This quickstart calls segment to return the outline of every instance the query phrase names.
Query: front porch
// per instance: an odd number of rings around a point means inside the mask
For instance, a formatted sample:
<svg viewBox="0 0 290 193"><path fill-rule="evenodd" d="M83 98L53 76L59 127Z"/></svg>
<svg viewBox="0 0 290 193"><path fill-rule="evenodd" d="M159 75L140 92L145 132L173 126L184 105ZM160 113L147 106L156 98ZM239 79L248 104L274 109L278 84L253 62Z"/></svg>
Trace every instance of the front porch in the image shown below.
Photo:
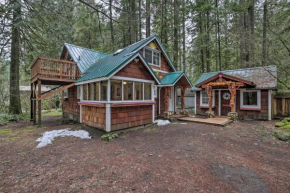
<svg viewBox="0 0 290 193"><path fill-rule="evenodd" d="M219 117L217 116L213 118L199 117L184 117L186 116L177 118L177 120L182 121L194 122L201 123L209 124L213 125L224 126L229 124L234 121L228 119L227 117Z"/></svg>

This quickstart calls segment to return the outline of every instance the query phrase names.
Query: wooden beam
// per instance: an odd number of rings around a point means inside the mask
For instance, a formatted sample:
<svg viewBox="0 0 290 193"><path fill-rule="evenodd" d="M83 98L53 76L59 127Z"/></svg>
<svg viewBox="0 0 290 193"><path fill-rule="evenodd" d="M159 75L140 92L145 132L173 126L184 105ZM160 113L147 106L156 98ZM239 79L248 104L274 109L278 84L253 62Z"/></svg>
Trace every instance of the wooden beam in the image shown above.
<svg viewBox="0 0 290 193"><path fill-rule="evenodd" d="M75 83L73 83L68 85L67 85L60 88L56 90L52 91L40 96L40 97L37 98L38 101L40 101L51 96L60 92L71 87L75 85Z"/></svg>
<svg viewBox="0 0 290 193"><path fill-rule="evenodd" d="M38 100L38 123L40 126L41 122L41 100ZM41 96L41 80L38 80L38 97Z"/></svg>

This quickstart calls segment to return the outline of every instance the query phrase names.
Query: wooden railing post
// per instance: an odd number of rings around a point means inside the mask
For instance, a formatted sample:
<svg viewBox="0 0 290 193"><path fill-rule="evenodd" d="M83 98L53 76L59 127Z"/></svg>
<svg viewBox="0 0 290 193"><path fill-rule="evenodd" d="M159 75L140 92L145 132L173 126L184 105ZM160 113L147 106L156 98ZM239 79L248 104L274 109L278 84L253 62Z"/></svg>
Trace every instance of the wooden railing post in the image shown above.
<svg viewBox="0 0 290 193"><path fill-rule="evenodd" d="M59 62L60 70L60 79L64 78L63 77L63 63Z"/></svg>

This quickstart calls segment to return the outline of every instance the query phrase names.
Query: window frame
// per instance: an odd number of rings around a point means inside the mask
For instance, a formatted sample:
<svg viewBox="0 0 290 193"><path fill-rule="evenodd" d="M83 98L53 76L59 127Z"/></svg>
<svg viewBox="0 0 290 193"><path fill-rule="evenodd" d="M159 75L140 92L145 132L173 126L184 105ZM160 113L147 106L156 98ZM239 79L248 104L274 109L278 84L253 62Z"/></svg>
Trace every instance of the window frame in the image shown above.
<svg viewBox="0 0 290 193"><path fill-rule="evenodd" d="M147 50L151 51L152 55L151 54L152 59L152 63L148 62L149 64L154 66L161 67L161 51L154 49L148 46L147 46L145 47L144 48L144 58L146 59L145 55L146 51ZM153 63L154 61L154 56L153 52L160 54L159 55L159 64L158 65Z"/></svg>
<svg viewBox="0 0 290 193"><path fill-rule="evenodd" d="M202 97L203 99L202 94L203 92L208 93L205 91L200 91L200 106L203 107L209 107L209 104L206 104L202 103ZM215 107L215 90L212 90L212 95L213 93L212 100L213 100L212 103L212 107Z"/></svg>
<svg viewBox="0 0 290 193"><path fill-rule="evenodd" d="M249 90L241 89L240 92L240 109L243 110L260 110L261 108L261 90ZM244 98L243 97L245 92L257 92L257 105L245 105L243 104L244 100Z"/></svg>

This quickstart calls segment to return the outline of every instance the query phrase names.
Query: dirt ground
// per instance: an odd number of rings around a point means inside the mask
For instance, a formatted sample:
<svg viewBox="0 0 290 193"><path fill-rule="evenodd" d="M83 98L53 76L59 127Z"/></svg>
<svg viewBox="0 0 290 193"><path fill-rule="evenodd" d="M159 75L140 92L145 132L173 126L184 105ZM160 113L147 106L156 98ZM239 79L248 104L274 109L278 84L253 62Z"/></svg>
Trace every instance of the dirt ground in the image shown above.
<svg viewBox="0 0 290 193"><path fill-rule="evenodd" d="M284 192L290 192L290 153L289 144L273 138L271 134L274 129L274 122L260 121L245 121L234 123L228 126L224 127L193 123L178 122L162 127L153 126L121 134L120 137L110 142L100 141L101 132L78 124L61 124L60 117L56 116L44 117L43 126L39 128L28 122L11 123L5 126L0 127L0 192L123 192L135 192L139 193L146 192L154 193L165 192L245 192L249 193ZM38 142L34 141L45 131L68 128L73 130L84 129L90 132L92 139L82 139L73 137L57 138L52 144L36 150Z"/></svg>

